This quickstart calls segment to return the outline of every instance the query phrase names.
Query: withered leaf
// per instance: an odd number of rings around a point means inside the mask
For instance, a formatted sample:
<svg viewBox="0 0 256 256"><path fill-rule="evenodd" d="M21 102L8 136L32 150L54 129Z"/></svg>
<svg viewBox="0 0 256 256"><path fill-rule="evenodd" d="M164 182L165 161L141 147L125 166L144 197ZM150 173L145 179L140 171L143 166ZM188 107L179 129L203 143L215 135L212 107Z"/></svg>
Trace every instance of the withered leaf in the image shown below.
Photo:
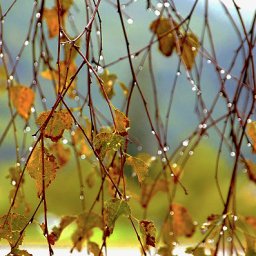
<svg viewBox="0 0 256 256"><path fill-rule="evenodd" d="M6 71L3 65L1 65L0 68L0 96L5 90L6 92L6 86L7 76Z"/></svg>
<svg viewBox="0 0 256 256"><path fill-rule="evenodd" d="M66 147L61 143L59 142L55 142L57 143L53 143L49 148L49 152L53 154L56 158L59 166L61 167L66 165L70 158L71 152L70 148Z"/></svg>
<svg viewBox="0 0 256 256"><path fill-rule="evenodd" d="M43 170L42 155L42 149L40 146L35 148L28 162L27 166L27 170L30 176L34 179L35 179L38 197L42 194L43 186L43 179L42 174ZM55 178L56 176L56 172L58 168L56 159L53 155L48 153L48 149L44 148L44 181L45 187L46 189Z"/></svg>
<svg viewBox="0 0 256 256"><path fill-rule="evenodd" d="M156 228L153 222L151 221L143 220L139 222L140 226L140 231L142 235L144 242L144 244L148 246L152 246L155 247L156 239Z"/></svg>
<svg viewBox="0 0 256 256"><path fill-rule="evenodd" d="M108 200L104 204L104 221L108 228L108 235L109 235L113 232L114 226L116 221L121 215L128 216L131 214L131 210L127 202L121 199L116 198Z"/></svg>
<svg viewBox="0 0 256 256"><path fill-rule="evenodd" d="M86 212L79 215L78 216L76 221L77 225L77 229L75 231L72 236L72 240L75 248L79 251L81 251L83 246L84 241L92 236L93 232L93 228L99 227L102 231L104 229L103 220L101 216L96 213L92 212L88 213L89 212Z"/></svg>
<svg viewBox="0 0 256 256"><path fill-rule="evenodd" d="M170 56L172 53L175 46L175 35L173 30L177 25L177 23L168 18L160 17L151 23L150 28L151 31L157 35L159 43L159 49L163 55L168 56ZM170 31L170 33L167 32Z"/></svg>
<svg viewBox="0 0 256 256"><path fill-rule="evenodd" d="M10 253L5 256L34 256L31 254L27 252L29 251L19 249L17 248L13 248Z"/></svg>
<svg viewBox="0 0 256 256"><path fill-rule="evenodd" d="M247 133L249 137L252 141L252 149L253 153L256 153L256 123L254 120L253 122L247 123Z"/></svg>
<svg viewBox="0 0 256 256"><path fill-rule="evenodd" d="M93 242L89 241L91 242L88 242L88 251L92 253L94 256L103 256L103 254L99 247L99 246L97 243Z"/></svg>
<svg viewBox="0 0 256 256"><path fill-rule="evenodd" d="M254 164L251 160L247 159L248 160L243 160L243 162L247 170L247 172L248 176L251 181L256 182L256 164Z"/></svg>
<svg viewBox="0 0 256 256"><path fill-rule="evenodd" d="M173 227L173 231L176 236L183 236L190 237L194 234L195 230L195 226L194 224L191 216L186 208L178 204L172 204L171 209L172 212L173 210L172 221Z"/></svg>
<svg viewBox="0 0 256 256"><path fill-rule="evenodd" d="M205 254L205 248L203 247L198 247L195 249L192 247L188 247L185 252L189 254L191 254L195 256L207 256L207 254Z"/></svg>
<svg viewBox="0 0 256 256"><path fill-rule="evenodd" d="M7 215L2 215L0 218L0 240L2 239L6 239L9 243L11 247L17 246L21 244L24 237L24 233L23 233L20 238L20 231L24 228L28 221L28 219L24 216L17 213L13 213L9 214L6 224L4 225ZM19 238L19 241L16 246L16 243L18 240Z"/></svg>
<svg viewBox="0 0 256 256"><path fill-rule="evenodd" d="M115 122L115 126L116 130L117 133L123 136L126 136L128 134L129 124L130 120L128 118L124 113L117 109L115 109L114 111L115 119L114 117Z"/></svg>
<svg viewBox="0 0 256 256"><path fill-rule="evenodd" d="M50 119L46 126L44 131L44 135L46 138L50 138L53 142L57 142L62 136L65 129L71 129L73 122L73 120L71 116L67 110L62 110L58 111L55 111L50 118ZM40 114L36 121L37 125L39 125L42 130L45 122L48 118L51 111L47 111Z"/></svg>
<svg viewBox="0 0 256 256"><path fill-rule="evenodd" d="M103 86L104 90L110 100L115 94L114 89L114 85L117 79L117 76L114 74L110 74L108 69L104 69L104 73L99 76L102 80L103 82ZM104 94L101 87L100 86L100 91L104 97Z"/></svg>
<svg viewBox="0 0 256 256"><path fill-rule="evenodd" d="M101 158L105 158L104 157L109 150L117 151L124 146L124 139L122 136L115 133L107 132L99 132L95 137L93 141L94 147L95 149L98 153Z"/></svg>
<svg viewBox="0 0 256 256"><path fill-rule="evenodd" d="M58 15L58 11L57 7L52 7L54 8L50 9L45 8L44 11L44 18L45 18L48 29L48 34L49 38L52 38L59 35L59 24Z"/></svg>
<svg viewBox="0 0 256 256"><path fill-rule="evenodd" d="M48 239L51 244L54 245L56 241L60 238L61 234L65 228L73 222L76 218L76 216L70 216L66 215L68 216L63 216L61 219L59 226L54 226L51 233L49 234Z"/></svg>
<svg viewBox="0 0 256 256"><path fill-rule="evenodd" d="M10 87L10 94L11 100L19 115L25 119L26 120L28 120L30 114L31 108L33 104L35 99L35 95L34 91L30 88L20 84L21 85L18 85Z"/></svg>
<svg viewBox="0 0 256 256"><path fill-rule="evenodd" d="M131 156L127 154L126 163L131 166L134 170L138 177L139 182L141 183L146 177L148 173L149 167L144 161L138 158Z"/></svg>
<svg viewBox="0 0 256 256"><path fill-rule="evenodd" d="M180 41L181 59L186 68L186 69L190 70L193 68L195 61L195 60L199 47L200 46L199 41L196 35L192 33L188 33L187 35L180 39Z"/></svg>

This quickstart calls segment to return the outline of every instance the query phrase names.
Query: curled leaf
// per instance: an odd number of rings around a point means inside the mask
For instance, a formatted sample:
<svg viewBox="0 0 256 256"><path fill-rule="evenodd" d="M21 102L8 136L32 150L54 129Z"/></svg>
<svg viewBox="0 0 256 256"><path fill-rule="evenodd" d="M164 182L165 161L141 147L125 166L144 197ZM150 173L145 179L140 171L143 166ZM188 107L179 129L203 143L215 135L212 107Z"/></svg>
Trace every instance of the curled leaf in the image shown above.
<svg viewBox="0 0 256 256"><path fill-rule="evenodd" d="M124 113L117 109L114 110L115 118L115 124L116 132L122 136L126 136L128 134L129 124L130 120L128 118Z"/></svg>
<svg viewBox="0 0 256 256"><path fill-rule="evenodd" d="M172 30L177 26L177 23L172 20L168 18L166 18L160 17L151 23L150 28L151 31L157 35L159 43L159 49L163 55L167 56L167 57L171 55L175 46L176 39L175 38L175 34L176 32ZM170 31L169 33L167 32Z"/></svg>
<svg viewBox="0 0 256 256"><path fill-rule="evenodd" d="M88 242L88 251L90 252L95 256L103 256L103 254L101 250L100 249L98 244L94 242Z"/></svg>
<svg viewBox="0 0 256 256"><path fill-rule="evenodd" d="M143 220L139 222L140 226L140 230L144 241L145 246L146 245L155 247L156 239L156 228L153 222L151 221Z"/></svg>
<svg viewBox="0 0 256 256"><path fill-rule="evenodd" d="M50 138L52 141L57 142L62 136L65 129L71 129L73 123L73 119L72 118L67 110L59 110L61 111L56 111L51 115L53 116L49 117L51 111L47 111L40 114L36 121L37 125L38 125L44 130L44 134L46 138ZM47 127L44 127L45 123L48 118L50 118L46 126Z"/></svg>
<svg viewBox="0 0 256 256"><path fill-rule="evenodd" d="M114 85L117 79L117 76L114 74L110 74L108 69L104 69L104 73L100 75L100 79L101 78L103 82L103 86L104 90L110 100L115 94L114 89ZM104 97L104 94L102 90L102 88L99 89Z"/></svg>
<svg viewBox="0 0 256 256"><path fill-rule="evenodd" d="M43 188L43 178L42 174L43 170L43 166L44 166L44 180L45 188L47 188L55 178L56 177L56 173L58 168L55 156L51 154L49 154L47 149L45 147L43 153L41 147L36 147L33 152L28 162L27 166L27 170L30 176L34 179L35 179L37 190L38 197L42 194ZM42 154L44 154L44 165L43 165L42 158Z"/></svg>
<svg viewBox="0 0 256 256"><path fill-rule="evenodd" d="M34 91L30 88L23 85L15 85L17 86L10 87L10 97L14 107L15 107L19 115L25 119L26 120L28 120L30 114L31 108L34 102L35 96L35 95Z"/></svg>
<svg viewBox="0 0 256 256"><path fill-rule="evenodd" d="M127 154L126 163L131 166L134 170L138 177L139 182L141 183L146 177L148 173L149 166L142 160L138 158L131 156Z"/></svg>

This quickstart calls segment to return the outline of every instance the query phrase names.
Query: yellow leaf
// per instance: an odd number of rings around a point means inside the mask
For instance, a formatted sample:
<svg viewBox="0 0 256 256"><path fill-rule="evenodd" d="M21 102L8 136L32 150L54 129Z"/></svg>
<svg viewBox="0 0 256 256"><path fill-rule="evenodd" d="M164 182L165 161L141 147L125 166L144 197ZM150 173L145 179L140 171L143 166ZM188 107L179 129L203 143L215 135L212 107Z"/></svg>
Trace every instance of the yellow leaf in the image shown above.
<svg viewBox="0 0 256 256"><path fill-rule="evenodd" d="M24 118L26 120L28 120L30 114L31 108L34 102L35 96L35 95L34 91L30 88L23 85L16 85L18 86L14 86L10 87L10 94L11 100L13 104L20 116Z"/></svg>
<svg viewBox="0 0 256 256"><path fill-rule="evenodd" d="M58 168L57 164L56 159L53 155L49 154L47 149L45 147L44 150L44 165L43 165L42 153L42 149L40 146L35 148L28 162L27 166L27 170L30 176L34 179L35 179L38 195L39 197L42 193L43 189L43 176L42 178L43 166L44 166L44 181L45 187L46 189L55 178L56 176L56 172Z"/></svg>
<svg viewBox="0 0 256 256"><path fill-rule="evenodd" d="M59 35L59 29L58 12L57 7L52 7L54 8L50 9L45 8L44 11L44 17L46 21L48 28L48 32L49 38L52 38Z"/></svg>
<svg viewBox="0 0 256 256"><path fill-rule="evenodd" d="M92 253L94 256L103 256L103 254L99 247L99 246L97 243L93 242L89 241L91 242L88 242L88 251Z"/></svg>
<svg viewBox="0 0 256 256"><path fill-rule="evenodd" d="M180 39L181 55L181 59L183 63L188 70L191 70L193 67L198 50L199 46L200 46L198 38L192 33L188 33L186 36Z"/></svg>
<svg viewBox="0 0 256 256"><path fill-rule="evenodd" d="M114 110L115 118L116 132L121 135L124 136L128 134L128 132L127 132L130 127L129 126L129 120L128 118L124 113L117 109Z"/></svg>
<svg viewBox="0 0 256 256"><path fill-rule="evenodd" d="M148 173L148 169L149 167L145 162L138 158L131 156L127 154L126 163L129 165L131 165L138 177L139 182L141 183L146 177Z"/></svg>
<svg viewBox="0 0 256 256"><path fill-rule="evenodd" d="M44 131L44 135L46 138L50 138L52 141L57 142L62 136L65 129L71 129L73 122L73 120L70 114L67 110L61 110L53 113L48 122L45 128L44 126L45 122L48 118L51 111L47 111L40 114L36 121L36 124L40 126L42 131Z"/></svg>
<svg viewBox="0 0 256 256"><path fill-rule="evenodd" d="M6 86L7 76L4 66L0 66L0 94L2 94L5 90L6 92Z"/></svg>
<svg viewBox="0 0 256 256"><path fill-rule="evenodd" d="M101 80L102 78L103 83L103 87L109 99L111 99L115 94L114 89L114 85L117 79L117 76L114 74L110 74L109 71L110 70L104 69L104 73L100 75ZM100 90L103 95L104 95L101 87Z"/></svg>

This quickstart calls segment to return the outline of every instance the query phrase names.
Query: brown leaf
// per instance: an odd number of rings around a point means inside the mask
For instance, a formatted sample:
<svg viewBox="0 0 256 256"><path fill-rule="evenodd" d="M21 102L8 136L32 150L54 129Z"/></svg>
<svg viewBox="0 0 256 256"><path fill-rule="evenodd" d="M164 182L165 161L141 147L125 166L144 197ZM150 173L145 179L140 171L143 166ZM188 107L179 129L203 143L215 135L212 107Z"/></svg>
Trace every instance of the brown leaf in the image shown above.
<svg viewBox="0 0 256 256"><path fill-rule="evenodd" d="M98 244L94 242L88 242L88 251L90 252L95 256L103 256L103 254L101 250L100 249Z"/></svg>
<svg viewBox="0 0 256 256"><path fill-rule="evenodd" d="M130 120L128 118L124 113L117 109L114 110L115 118L116 132L122 136L126 136L128 134L129 124Z"/></svg>
<svg viewBox="0 0 256 256"><path fill-rule="evenodd" d="M171 210L173 213L172 217L173 225L173 231L176 236L183 236L190 237L194 234L195 230L195 225L194 227L193 221L191 216L186 208L178 204L172 204L171 209Z"/></svg>
<svg viewBox="0 0 256 256"><path fill-rule="evenodd" d="M48 32L49 38L52 38L59 35L59 24L58 15L58 11L57 7L52 7L54 8L50 9L45 8L43 14L44 12L44 17L46 21L46 23L48 27Z"/></svg>
<svg viewBox="0 0 256 256"><path fill-rule="evenodd" d="M24 118L26 120L28 120L30 114L31 108L34 102L35 96L35 95L34 91L30 88L23 85L18 85L10 87L10 94L11 100L13 104L20 116Z"/></svg>
<svg viewBox="0 0 256 256"><path fill-rule="evenodd" d="M61 167L65 165L69 161L71 153L70 148L64 147L64 145L62 143L58 142L57 143L53 143L49 148L50 153L52 153L56 158L59 166Z"/></svg>
<svg viewBox="0 0 256 256"><path fill-rule="evenodd" d="M177 33L173 31L173 28L177 26L177 23L168 18L166 18L160 17L151 23L150 27L151 31L157 35L159 42L159 49L162 53L162 54L166 56L170 56L172 53L175 46L176 39L175 38L175 33ZM169 33L168 32L168 31L172 31L172 32Z"/></svg>
<svg viewBox="0 0 256 256"><path fill-rule="evenodd" d="M248 160L243 160L243 162L247 170L247 174L250 180L254 182L256 182L256 164L254 164L251 160L247 159Z"/></svg>
<svg viewBox="0 0 256 256"><path fill-rule="evenodd" d="M190 70L193 68L195 61L196 56L200 45L199 42L199 41L196 35L192 33L188 33L187 35L180 39L180 41L181 59L183 63L188 70Z"/></svg>
<svg viewBox="0 0 256 256"><path fill-rule="evenodd" d="M256 123L254 120L253 122L247 123L247 133L250 138L252 141L252 149L253 153L256 153Z"/></svg>
<svg viewBox="0 0 256 256"><path fill-rule="evenodd" d="M156 229L154 223L151 221L143 220L139 222L140 226L140 230L142 234L145 245L151 246L155 247L156 239Z"/></svg>
<svg viewBox="0 0 256 256"><path fill-rule="evenodd" d="M73 120L70 114L67 110L62 110L58 111L55 111L50 118L44 130L44 135L46 138L50 138L53 142L57 142L62 136L65 129L71 129L73 122ZM38 125L43 129L45 127L43 127L45 122L48 118L51 111L48 111L41 113L39 117L37 118L36 123Z"/></svg>
<svg viewBox="0 0 256 256"><path fill-rule="evenodd" d="M33 152L28 162L27 166L27 170L30 176L34 179L35 179L38 195L39 197L42 193L43 189L43 179L42 174L43 170L42 153L42 148L40 147L36 147ZM49 154L47 149L45 147L44 149L44 180L45 188L47 188L55 178L56 176L56 172L58 168L57 164L56 159L53 155Z"/></svg>

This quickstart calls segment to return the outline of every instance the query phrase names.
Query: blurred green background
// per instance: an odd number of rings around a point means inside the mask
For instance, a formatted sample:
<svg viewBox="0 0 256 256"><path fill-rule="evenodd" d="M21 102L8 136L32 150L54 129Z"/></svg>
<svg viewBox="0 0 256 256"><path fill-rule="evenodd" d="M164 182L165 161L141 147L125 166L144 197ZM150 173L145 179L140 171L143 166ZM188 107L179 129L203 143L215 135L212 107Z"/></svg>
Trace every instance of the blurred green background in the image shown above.
<svg viewBox="0 0 256 256"><path fill-rule="evenodd" d="M223 207L217 191L216 184L214 179L218 146L220 142L218 135L210 130L207 138L204 138L186 164L182 180L188 191L187 196L179 187L175 201L187 207L195 221L202 224L210 213L220 213ZM77 214L81 212L79 196L78 176L76 171L74 157L70 162L67 166L59 171L56 179L47 191L50 227L58 223L60 215ZM170 153L196 128L198 121L193 109L197 99L188 82L183 68L176 88L168 134ZM217 52L218 62L222 67L227 68L230 63L230 57L238 45L234 30L217 1L211 1L210 14L210 22ZM125 46L118 15L114 7L105 0L100 8L103 30L104 57L106 64L126 55ZM22 43L25 39L31 13L33 1L17 1L11 12L6 16L4 26L4 37L14 60L17 55ZM132 51L136 51L147 44L151 36L149 25L156 17L153 11L146 11L146 2L139 0L124 10L133 20L133 24L126 24L128 34ZM172 82L176 74L178 59L174 56L167 58L160 55L156 45L153 56L160 103L160 115L164 119L171 91ZM156 143L150 129L139 95L135 92L130 113L131 125L131 134L140 140L142 146L142 150L158 157ZM5 214L9 206L8 194L12 186L7 178L9 168L16 165L14 141L11 129L0 148L0 214ZM237 204L238 212L243 215L251 215L255 212L256 194L256 189L254 184L248 180L246 173L240 168L238 176L237 193ZM109 244L127 246L138 243L129 222L124 218L119 218L114 235L109 238ZM212 105L213 97L220 90L213 65L208 65L202 77L202 94L208 107ZM234 159L230 156L230 152L224 148L222 154L219 170L220 183L224 196L228 188ZM32 80L31 46L25 49L16 71L21 83L30 85ZM167 208L167 198L160 191L149 204L150 211L148 217L157 223L165 216ZM153 97L149 74L147 61L139 75L139 80L145 95L149 103L149 109L153 111ZM128 61L124 60L116 65L111 66L109 70L117 75L119 80L129 84L131 80ZM190 25L195 34L200 35L203 24L203 1L199 1ZM3 92L0 96L0 102L1 116L0 129L1 135L10 119L7 100L7 93ZM28 229L25 241L32 244L45 243L45 239L40 229L36 224L32 224ZM36 195L34 181L26 174L25 192L32 211L39 201ZM82 0L75 1L76 8L70 10L79 31L85 26L84 11L84 5ZM86 207L89 208L94 199L99 184L95 184L94 188L85 187ZM138 219L142 218L142 211L136 196L131 195L130 204L134 214ZM183 17L187 16L193 1L185 1L176 1L177 7ZM54 101L53 95L49 91L50 82L41 79L40 83L45 85L45 96L47 100L47 105L49 109ZM102 112L106 112L101 96L96 85L93 89L93 97ZM139 194L139 186L128 170L127 175L129 179L129 190ZM92 165L85 160L81 160L82 170L85 178L93 170ZM71 226L63 235L58 245L68 245L72 230ZM122 90L116 89L117 93L113 100L114 106L122 106ZM213 114L215 117L220 116L226 106L223 99L218 105ZM24 125L21 119L17 117L17 125L19 129L20 146ZM254 12L246 11L246 25L249 26ZM32 143L31 135L38 129L30 122L31 130L27 135ZM139 152L136 145L131 145L130 154L135 155ZM52 51L56 50L56 39L51 39L50 46ZM3 11L9 5L8 1L0 1ZM155 172L160 168L159 164L153 164L150 171ZM43 216L41 211L36 217L37 222L43 222ZM238 65L231 75L238 75L240 71ZM140 56L133 61L135 66L139 66ZM101 232L95 232L95 239L101 239ZM78 83L81 89L84 82L80 79ZM232 81L231 79L229 91L232 95ZM245 149L245 154L250 155L250 149ZM52 5L51 1L46 1L48 7ZM195 239L201 235L198 230ZM29 151L25 148L24 155ZM8 68L13 68L11 63ZM54 55L53 61L57 59Z"/></svg>

